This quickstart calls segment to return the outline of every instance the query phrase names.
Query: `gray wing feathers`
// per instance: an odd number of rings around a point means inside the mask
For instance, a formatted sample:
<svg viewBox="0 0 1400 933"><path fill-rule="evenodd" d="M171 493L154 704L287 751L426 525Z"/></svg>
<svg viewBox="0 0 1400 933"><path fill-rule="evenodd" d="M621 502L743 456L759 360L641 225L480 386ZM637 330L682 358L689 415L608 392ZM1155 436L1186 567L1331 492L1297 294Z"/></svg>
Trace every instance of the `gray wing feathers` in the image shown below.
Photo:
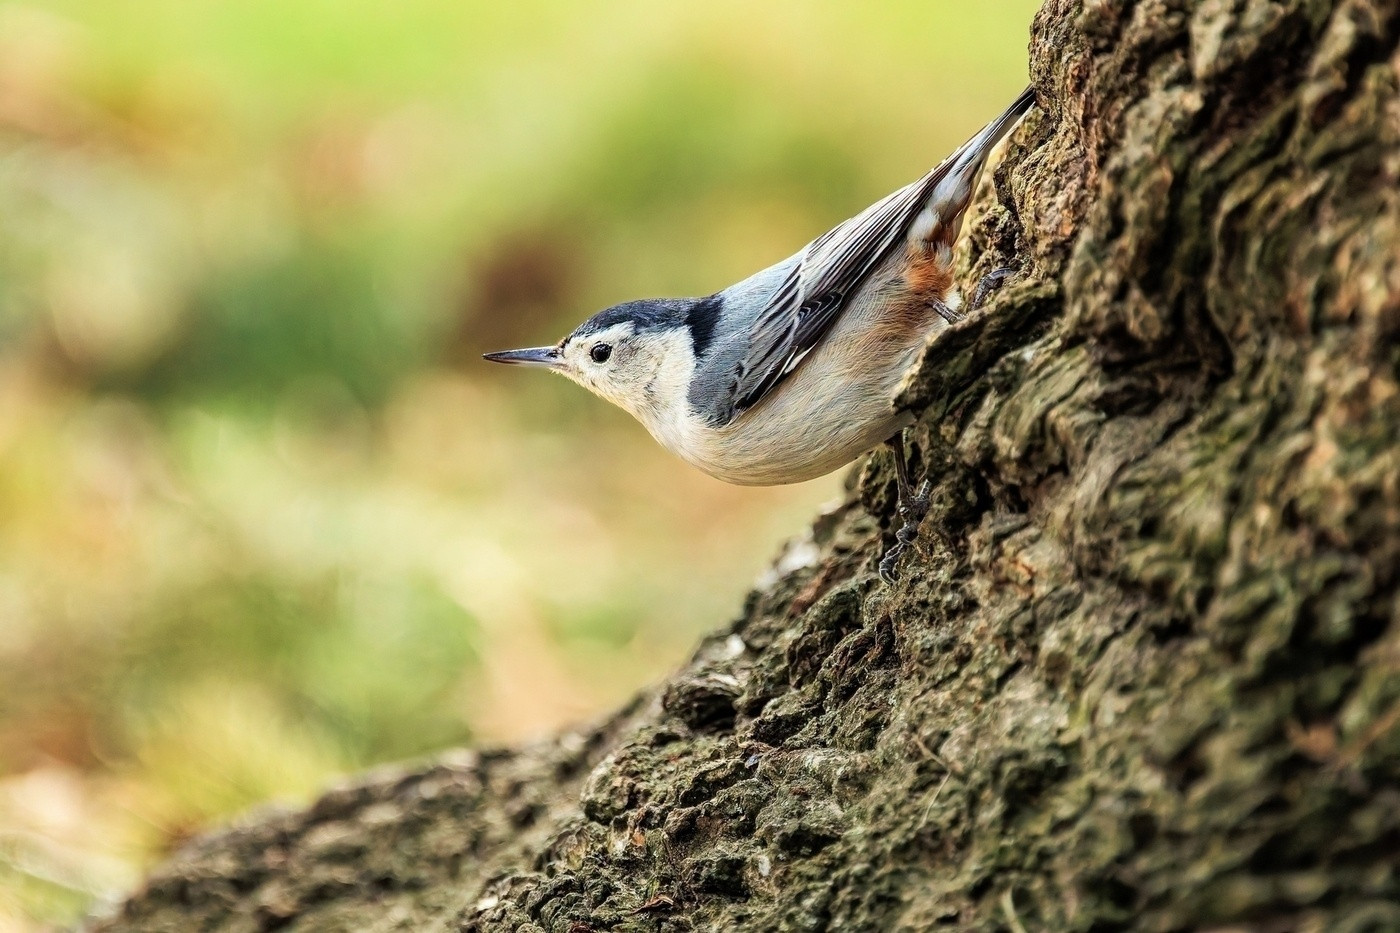
<svg viewBox="0 0 1400 933"><path fill-rule="evenodd" d="M906 235L907 229L923 208L947 202L957 213L964 209L987 155L1035 100L1029 87L1006 111L923 178L891 194L812 242L804 249L752 323L746 351L733 370L727 403L712 411L722 425L754 405L786 378L824 337L845 306L845 300Z"/></svg>

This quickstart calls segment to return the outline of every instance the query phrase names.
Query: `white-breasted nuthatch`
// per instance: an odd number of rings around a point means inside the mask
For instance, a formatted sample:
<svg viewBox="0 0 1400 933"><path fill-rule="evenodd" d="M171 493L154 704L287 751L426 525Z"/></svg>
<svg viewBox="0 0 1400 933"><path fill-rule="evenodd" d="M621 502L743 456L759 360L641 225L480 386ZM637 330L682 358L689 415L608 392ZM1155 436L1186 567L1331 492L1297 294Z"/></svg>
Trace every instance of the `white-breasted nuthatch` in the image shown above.
<svg viewBox="0 0 1400 933"><path fill-rule="evenodd" d="M793 256L709 297L635 300L597 312L556 345L485 354L487 360L544 367L566 376L635 416L663 446L714 477L736 484L769 485L799 482L828 473L885 441L894 449L902 528L880 568L887 580L927 509L927 484L917 492L910 487L901 433L915 418L893 406L894 393L932 335L960 319L961 294L953 282L952 247L988 155L1033 104L1033 92L1027 88L1009 108L923 178L895 192L816 239Z"/></svg>

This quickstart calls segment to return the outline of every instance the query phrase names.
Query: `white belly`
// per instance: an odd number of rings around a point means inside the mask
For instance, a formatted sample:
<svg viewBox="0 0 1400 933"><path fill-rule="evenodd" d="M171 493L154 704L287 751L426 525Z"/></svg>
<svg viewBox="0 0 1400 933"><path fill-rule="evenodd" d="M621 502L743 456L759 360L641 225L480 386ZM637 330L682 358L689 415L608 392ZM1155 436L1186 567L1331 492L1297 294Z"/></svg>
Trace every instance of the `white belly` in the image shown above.
<svg viewBox="0 0 1400 933"><path fill-rule="evenodd" d="M657 438L696 467L721 480L742 485L775 485L799 482L821 476L843 466L913 422L911 413L894 411L893 398L905 373L916 361L931 331L907 335L897 342L872 347L870 321L852 317L842 321L792 375L759 404L720 429L711 427L698 419L673 438ZM931 330L944 326L932 323Z"/></svg>
<svg viewBox="0 0 1400 933"><path fill-rule="evenodd" d="M913 419L909 413L895 413L891 404L892 386L861 399L854 386L846 393L779 396L763 417L757 408L722 429L703 428L696 431L692 445L680 455L715 478L739 485L776 485L800 482L822 476L850 462L907 426ZM787 398L787 405L776 404Z"/></svg>

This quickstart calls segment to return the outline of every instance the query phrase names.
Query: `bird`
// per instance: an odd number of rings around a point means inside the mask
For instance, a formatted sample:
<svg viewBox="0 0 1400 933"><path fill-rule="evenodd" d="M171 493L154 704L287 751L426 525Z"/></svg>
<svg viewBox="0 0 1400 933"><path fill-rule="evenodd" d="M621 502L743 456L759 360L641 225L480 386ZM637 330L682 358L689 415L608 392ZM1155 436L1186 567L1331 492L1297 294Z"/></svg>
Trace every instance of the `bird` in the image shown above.
<svg viewBox="0 0 1400 933"><path fill-rule="evenodd" d="M555 345L484 353L487 361L544 368L568 378L633 415L662 446L715 478L742 486L798 483L830 472L885 443L894 454L898 513L904 522L878 566L881 578L893 583L901 555L917 539L918 527L929 508L930 483L911 486L902 433L916 418L893 403L899 384L932 338L964 318L962 290L954 282L953 246L988 156L1036 102L1029 86L1008 108L922 178L894 192L815 239L791 256L707 297L630 300L595 313ZM1002 268L982 279L970 304L975 309L988 289L1012 270Z"/></svg>

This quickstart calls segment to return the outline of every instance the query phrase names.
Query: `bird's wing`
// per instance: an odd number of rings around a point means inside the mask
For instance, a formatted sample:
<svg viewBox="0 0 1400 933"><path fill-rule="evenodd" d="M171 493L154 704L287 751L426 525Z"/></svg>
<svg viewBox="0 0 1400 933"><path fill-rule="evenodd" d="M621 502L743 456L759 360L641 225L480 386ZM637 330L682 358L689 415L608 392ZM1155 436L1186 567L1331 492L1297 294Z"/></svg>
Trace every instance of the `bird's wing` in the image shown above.
<svg viewBox="0 0 1400 933"><path fill-rule="evenodd" d="M896 191L809 244L750 326L748 349L734 373L732 404L724 420L729 422L759 402L799 366L824 337L845 308L848 297L905 236L910 225L932 198L942 200L941 181L958 179L960 189L973 184L988 153L1035 100L1029 88L1003 114L918 181Z"/></svg>
<svg viewBox="0 0 1400 933"><path fill-rule="evenodd" d="M740 361L734 391L734 418L756 404L794 370L827 333L845 307L847 297L894 245L922 206L928 189L922 180L884 198L858 216L844 222L808 245L752 324L747 355Z"/></svg>

